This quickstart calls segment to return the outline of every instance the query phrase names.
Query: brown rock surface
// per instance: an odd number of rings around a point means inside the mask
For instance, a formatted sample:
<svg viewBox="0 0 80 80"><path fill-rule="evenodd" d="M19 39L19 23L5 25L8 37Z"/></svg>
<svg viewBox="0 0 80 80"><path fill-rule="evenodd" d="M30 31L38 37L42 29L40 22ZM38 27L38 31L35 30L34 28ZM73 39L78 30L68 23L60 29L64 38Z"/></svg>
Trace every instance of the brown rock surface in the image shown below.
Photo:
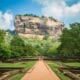
<svg viewBox="0 0 80 80"><path fill-rule="evenodd" d="M64 28L64 24L63 23L56 20L52 18L45 18L39 17L29 16L25 15L27 16L21 15L19 15L15 17L15 19L14 23L17 33L22 36L29 38L35 38L33 37L37 36L41 38L45 37L43 36L47 34L51 37L56 37L61 35L62 31Z"/></svg>

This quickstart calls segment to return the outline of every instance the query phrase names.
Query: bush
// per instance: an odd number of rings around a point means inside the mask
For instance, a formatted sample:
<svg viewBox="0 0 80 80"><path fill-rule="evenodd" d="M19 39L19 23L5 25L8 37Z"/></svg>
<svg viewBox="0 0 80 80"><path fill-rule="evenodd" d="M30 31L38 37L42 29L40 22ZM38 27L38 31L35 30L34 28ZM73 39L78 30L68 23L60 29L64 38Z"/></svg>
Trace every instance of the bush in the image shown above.
<svg viewBox="0 0 80 80"><path fill-rule="evenodd" d="M9 47L2 45L0 47L0 58L1 60L5 60L11 58L11 52Z"/></svg>

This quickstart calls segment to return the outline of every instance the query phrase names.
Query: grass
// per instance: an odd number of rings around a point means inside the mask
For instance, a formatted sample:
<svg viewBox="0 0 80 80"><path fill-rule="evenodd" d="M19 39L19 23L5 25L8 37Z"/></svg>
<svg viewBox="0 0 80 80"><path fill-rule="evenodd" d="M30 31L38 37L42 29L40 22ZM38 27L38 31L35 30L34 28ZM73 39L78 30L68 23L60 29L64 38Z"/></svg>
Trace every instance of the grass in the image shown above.
<svg viewBox="0 0 80 80"><path fill-rule="evenodd" d="M26 67L27 63L26 61L26 64L23 64L23 62L18 62L16 63L0 63L0 67L5 67L3 68L10 67Z"/></svg>
<svg viewBox="0 0 80 80"><path fill-rule="evenodd" d="M7 72L9 72L9 74L13 74L19 71L20 70L12 70Z"/></svg>
<svg viewBox="0 0 80 80"><path fill-rule="evenodd" d="M71 79L67 77L62 73L60 71L59 73L58 68L61 66L55 62L52 62L50 61L46 63L50 66L50 67L56 74L61 80L69 80Z"/></svg>
<svg viewBox="0 0 80 80"><path fill-rule="evenodd" d="M36 61L29 61L26 66L26 69L25 69L27 73L27 69L28 70L34 65ZM23 73L21 73L17 75L10 80L19 80L26 74Z"/></svg>
<svg viewBox="0 0 80 80"><path fill-rule="evenodd" d="M13 78L10 80L20 80L24 75L25 74L21 73L17 75Z"/></svg>
<svg viewBox="0 0 80 80"><path fill-rule="evenodd" d="M80 63L78 62L70 62L68 63L63 63L66 65L72 67L80 67Z"/></svg>

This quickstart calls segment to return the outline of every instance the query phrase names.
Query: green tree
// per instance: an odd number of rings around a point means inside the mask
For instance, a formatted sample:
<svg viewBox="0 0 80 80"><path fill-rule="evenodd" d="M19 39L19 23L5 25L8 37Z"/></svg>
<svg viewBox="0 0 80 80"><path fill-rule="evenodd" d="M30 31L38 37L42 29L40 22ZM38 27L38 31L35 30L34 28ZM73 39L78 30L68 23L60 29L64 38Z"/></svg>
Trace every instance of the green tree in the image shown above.
<svg viewBox="0 0 80 80"><path fill-rule="evenodd" d="M56 42L52 45L54 46L49 47L49 49L48 49L46 54L48 57L57 58L58 57L57 54L58 50L56 49L60 46L60 42Z"/></svg>
<svg viewBox="0 0 80 80"><path fill-rule="evenodd" d="M1 60L5 60L11 58L11 53L10 48L4 45L3 45L1 46L0 47L0 58Z"/></svg>
<svg viewBox="0 0 80 80"><path fill-rule="evenodd" d="M0 30L0 46L3 42L4 44L6 32L4 30Z"/></svg>
<svg viewBox="0 0 80 80"><path fill-rule="evenodd" d="M49 35L47 33L45 36L44 34L43 40L48 40L49 39Z"/></svg>
<svg viewBox="0 0 80 80"><path fill-rule="evenodd" d="M64 29L63 33L60 39L61 43L62 43L59 48L60 49L58 49L60 54L58 54L62 56L61 57L63 56L65 59L65 57L68 58L79 58L80 56L80 44L79 46L80 42L80 23L74 23L70 25L70 29Z"/></svg>
<svg viewBox="0 0 80 80"><path fill-rule="evenodd" d="M5 40L6 32L4 30L0 30L0 59L3 60L9 59L11 57L10 48L6 45L5 44Z"/></svg>
<svg viewBox="0 0 80 80"><path fill-rule="evenodd" d="M31 45L30 44L26 44L25 49L25 55L28 56L37 56L39 54L37 50Z"/></svg>
<svg viewBox="0 0 80 80"><path fill-rule="evenodd" d="M17 57L15 58L21 57L25 54L24 50L25 44L23 40L20 36L16 35L15 35L11 41L10 46L11 44L11 48L12 58L14 58Z"/></svg>

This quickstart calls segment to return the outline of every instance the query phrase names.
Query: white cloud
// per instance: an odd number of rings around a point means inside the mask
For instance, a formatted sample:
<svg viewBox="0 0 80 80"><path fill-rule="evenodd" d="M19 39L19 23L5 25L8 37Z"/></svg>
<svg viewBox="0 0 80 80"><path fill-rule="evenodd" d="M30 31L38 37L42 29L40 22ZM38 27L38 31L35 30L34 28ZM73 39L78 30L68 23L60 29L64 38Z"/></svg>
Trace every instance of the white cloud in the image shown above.
<svg viewBox="0 0 80 80"><path fill-rule="evenodd" d="M4 13L3 14L1 10L0 13L0 29L6 29L4 30L9 29L13 29L14 27L12 23L13 19L13 17L12 13L8 11Z"/></svg>
<svg viewBox="0 0 80 80"><path fill-rule="evenodd" d="M36 1L41 5L42 5L42 7L41 11L43 15L47 16L51 16L59 20L65 21L64 22L69 24L70 23L78 21L80 21L80 2L72 4L70 7L66 2L69 2L70 1L70 2L74 0L35 0ZM73 19L74 19L74 20L73 21Z"/></svg>

